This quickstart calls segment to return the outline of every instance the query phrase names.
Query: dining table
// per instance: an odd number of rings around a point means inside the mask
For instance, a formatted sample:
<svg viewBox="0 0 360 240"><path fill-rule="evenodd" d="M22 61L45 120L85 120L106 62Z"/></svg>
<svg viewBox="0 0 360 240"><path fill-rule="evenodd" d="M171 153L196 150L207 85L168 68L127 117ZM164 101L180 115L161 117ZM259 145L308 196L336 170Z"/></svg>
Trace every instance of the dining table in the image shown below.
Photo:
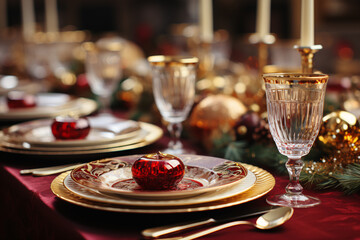
<svg viewBox="0 0 360 240"><path fill-rule="evenodd" d="M249 210L255 211L267 205L266 198L269 194L277 194L283 192L288 180L287 175L279 175L272 169L265 169L275 178L275 184L271 191L263 196L248 202L227 207L198 211L168 212L164 213L118 212L90 208L73 204L57 197L50 188L52 182L58 175L43 176L23 175L19 174L21 169L34 168L76 162L80 160L70 155L51 159L53 157L0 152L0 239L86 239L90 240L143 239L141 231L147 228L179 223L186 221L193 221L222 216L238 216ZM202 237L201 239L325 239L345 239L360 240L360 197L358 193L347 195L338 189L316 190L306 188L303 192L321 199L321 204L317 206L308 208L296 208L291 218L281 226L268 230L260 230L248 225L234 226ZM84 162L109 157L151 153L166 148L169 138L165 131L164 135L157 141L149 145L135 149L104 154L90 155L80 161ZM193 150L199 155L209 155L204 149L188 139L183 139L184 148ZM170 235L168 237L185 236L210 226L204 226L184 232ZM247 220L254 223L258 216L247 217Z"/></svg>

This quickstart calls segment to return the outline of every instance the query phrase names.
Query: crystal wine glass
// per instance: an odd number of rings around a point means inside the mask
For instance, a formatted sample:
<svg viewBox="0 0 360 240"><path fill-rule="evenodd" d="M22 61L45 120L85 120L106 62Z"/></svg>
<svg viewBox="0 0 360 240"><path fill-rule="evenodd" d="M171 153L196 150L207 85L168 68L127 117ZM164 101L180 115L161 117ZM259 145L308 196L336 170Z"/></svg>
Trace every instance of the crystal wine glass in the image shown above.
<svg viewBox="0 0 360 240"><path fill-rule="evenodd" d="M102 112L106 112L110 107L111 95L119 82L122 76L121 59L121 49L122 47L120 43L111 43L113 44L99 46L90 42L88 42L83 45L86 52L85 64L86 72L86 76L89 83L90 87L94 94L98 96L101 104Z"/></svg>
<svg viewBox="0 0 360 240"><path fill-rule="evenodd" d="M182 123L187 117L194 102L195 94L195 88L196 72L198 60L196 57L191 57L169 56L158 55L156 56L150 56L148 60L152 67L153 81L153 91L156 104L164 120L168 122L168 130L171 136L171 140L168 145L168 148L162 151L173 154L187 153L185 149L183 149L180 137L182 130Z"/></svg>
<svg viewBox="0 0 360 240"><path fill-rule="evenodd" d="M324 74L296 74L275 73L271 74L263 74L266 90L267 108L270 131L280 153L288 157L286 165L290 178L285 194L271 196L267 198L267 202L272 205L290 206L291 207L302 208L314 206L320 204L320 200L318 198L307 196L302 193L303 188L299 182L300 173L304 163L300 158L308 154L318 134L322 119L325 93L328 76Z"/></svg>

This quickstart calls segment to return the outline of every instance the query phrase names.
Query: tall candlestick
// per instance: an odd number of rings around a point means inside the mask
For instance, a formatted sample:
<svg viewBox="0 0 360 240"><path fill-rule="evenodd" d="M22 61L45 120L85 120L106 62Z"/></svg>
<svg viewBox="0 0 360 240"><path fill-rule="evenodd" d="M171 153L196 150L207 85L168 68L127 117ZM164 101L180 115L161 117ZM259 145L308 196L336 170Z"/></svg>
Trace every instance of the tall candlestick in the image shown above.
<svg viewBox="0 0 360 240"><path fill-rule="evenodd" d="M45 1L46 11L46 28L47 32L57 32L59 31L58 20L57 1L55 0L47 0Z"/></svg>
<svg viewBox="0 0 360 240"><path fill-rule="evenodd" d="M7 7L6 0L0 0L0 30L3 29L5 29L7 26Z"/></svg>
<svg viewBox="0 0 360 240"><path fill-rule="evenodd" d="M200 0L199 14L200 30L200 37L203 42L208 42L208 43L213 41L213 17L212 10L213 12L212 5L212 0Z"/></svg>
<svg viewBox="0 0 360 240"><path fill-rule="evenodd" d="M314 44L314 0L302 0L301 13L301 33L300 46L313 46Z"/></svg>
<svg viewBox="0 0 360 240"><path fill-rule="evenodd" d="M262 39L266 36L269 35L270 29L270 17L271 5L271 1L269 0L258 0L257 5L257 15L256 28L256 32L259 38Z"/></svg>
<svg viewBox="0 0 360 240"><path fill-rule="evenodd" d="M23 35L25 40L30 40L33 35L35 32L35 24L34 5L33 0L22 0L22 15L23 31Z"/></svg>

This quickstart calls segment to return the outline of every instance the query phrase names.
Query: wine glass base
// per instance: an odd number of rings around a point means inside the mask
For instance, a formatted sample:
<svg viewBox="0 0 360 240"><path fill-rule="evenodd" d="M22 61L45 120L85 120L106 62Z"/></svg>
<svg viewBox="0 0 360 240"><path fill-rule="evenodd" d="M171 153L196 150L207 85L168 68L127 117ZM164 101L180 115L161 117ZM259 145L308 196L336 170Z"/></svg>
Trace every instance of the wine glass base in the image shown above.
<svg viewBox="0 0 360 240"><path fill-rule="evenodd" d="M266 200L270 205L282 206L286 206L296 208L306 208L315 206L320 204L321 202L318 198L314 197L307 196L302 194L289 194L285 193L285 194L269 196Z"/></svg>
<svg viewBox="0 0 360 240"><path fill-rule="evenodd" d="M196 152L192 150L188 149L181 148L175 149L171 148L168 148L161 150L161 152L173 155L184 154L196 154Z"/></svg>

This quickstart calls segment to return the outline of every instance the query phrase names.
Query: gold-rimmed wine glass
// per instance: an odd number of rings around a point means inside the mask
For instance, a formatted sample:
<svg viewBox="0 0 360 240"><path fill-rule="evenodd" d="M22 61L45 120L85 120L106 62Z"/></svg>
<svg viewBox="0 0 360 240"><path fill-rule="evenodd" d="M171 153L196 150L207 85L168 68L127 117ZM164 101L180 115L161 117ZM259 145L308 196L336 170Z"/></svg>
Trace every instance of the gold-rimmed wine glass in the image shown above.
<svg viewBox="0 0 360 240"><path fill-rule="evenodd" d="M324 74L314 74L272 73L263 75L266 91L267 109L270 131L280 153L288 157L286 164L290 179L285 194L274 195L267 198L268 204L301 208L314 206L320 204L320 200L318 198L307 196L302 193L303 188L299 182L300 173L304 164L300 158L308 154L318 134L322 120L325 93L328 76Z"/></svg>
<svg viewBox="0 0 360 240"><path fill-rule="evenodd" d="M163 152L175 154L187 153L183 147L180 138L182 130L182 122L187 118L193 104L195 96L195 91L196 71L199 58L193 57L169 56L159 55L154 56L150 56L148 60L152 67L153 83L153 92L156 104L164 120L168 122L168 130L171 136L171 140L168 145L167 149L163 150Z"/></svg>

